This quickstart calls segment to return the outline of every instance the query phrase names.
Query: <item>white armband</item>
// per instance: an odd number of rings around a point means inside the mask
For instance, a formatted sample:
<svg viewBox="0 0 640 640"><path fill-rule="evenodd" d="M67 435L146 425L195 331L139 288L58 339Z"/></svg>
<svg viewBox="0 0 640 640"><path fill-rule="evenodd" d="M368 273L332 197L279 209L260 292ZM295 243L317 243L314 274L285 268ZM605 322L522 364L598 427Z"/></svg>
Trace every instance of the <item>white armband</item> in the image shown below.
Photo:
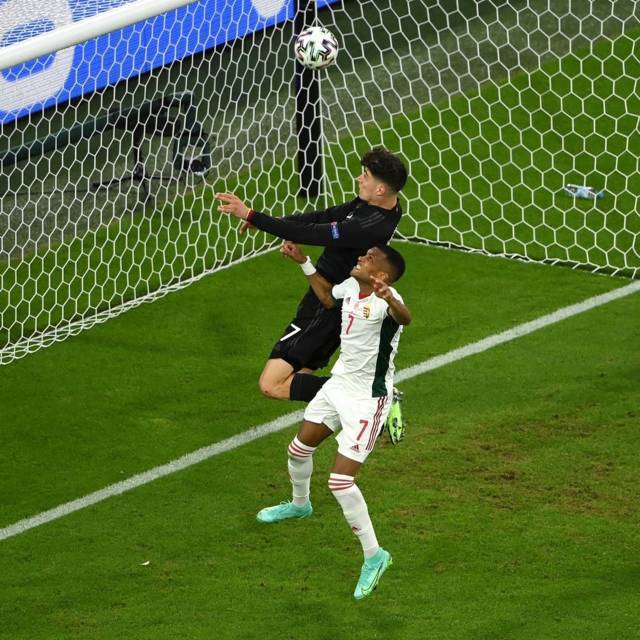
<svg viewBox="0 0 640 640"><path fill-rule="evenodd" d="M310 258L308 256L307 259L304 263L300 264L300 266L304 274L307 276L314 275L312 274L316 273L316 269L312 263Z"/></svg>

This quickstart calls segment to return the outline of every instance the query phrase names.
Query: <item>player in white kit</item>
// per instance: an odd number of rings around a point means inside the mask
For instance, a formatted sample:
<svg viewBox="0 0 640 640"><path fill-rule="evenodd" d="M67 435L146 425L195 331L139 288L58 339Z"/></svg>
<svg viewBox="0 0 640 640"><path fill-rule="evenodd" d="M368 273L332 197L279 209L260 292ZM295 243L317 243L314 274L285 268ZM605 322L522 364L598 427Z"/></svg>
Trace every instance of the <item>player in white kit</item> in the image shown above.
<svg viewBox="0 0 640 640"><path fill-rule="evenodd" d="M364 554L364 562L354 595L358 600L372 593L384 572L392 562L390 553L379 546L363 495L355 483L357 472L373 448L388 415L393 389L394 360L403 326L410 323L411 315L398 293L389 285L404 274L405 266L402 256L389 246L375 246L359 258L348 279L334 286L316 272L310 261L294 243L284 242L281 252L300 264L319 300L328 308L340 307L342 320L340 355L331 372L331 376L306 408L302 425L288 449L288 468L293 490L293 501L262 509L256 516L261 523L273 523L292 518L307 518L313 513L310 498L310 480L313 468L312 455L323 440L337 432L338 452L328 483L355 535L359 538Z"/></svg>

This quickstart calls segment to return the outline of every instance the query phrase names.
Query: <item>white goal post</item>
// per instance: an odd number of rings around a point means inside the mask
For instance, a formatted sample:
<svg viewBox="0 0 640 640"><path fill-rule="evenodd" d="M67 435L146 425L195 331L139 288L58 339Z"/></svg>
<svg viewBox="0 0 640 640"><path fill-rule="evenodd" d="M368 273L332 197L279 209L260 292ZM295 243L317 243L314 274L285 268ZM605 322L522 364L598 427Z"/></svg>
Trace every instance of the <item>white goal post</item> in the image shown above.
<svg viewBox="0 0 640 640"><path fill-rule="evenodd" d="M354 197L353 182L363 152L380 143L403 156L411 174L402 196L404 213L397 235L399 239L634 278L640 277L640 172L637 159L640 142L640 5L630 0L576 3L568 0L246 0L38 0L6 0L0 4L0 366L222 269L272 249L276 242L262 233L240 235L236 224L215 214L214 192L232 189L258 209L278 215L327 206ZM291 48L296 30L313 21L336 35L340 48L336 65L307 75L307 92L301 92ZM314 163L315 188L307 190L299 170L304 163Z"/></svg>
<svg viewBox="0 0 640 640"><path fill-rule="evenodd" d="M190 4L197 0L138 0L134 2L117 7L90 17L29 38L21 42L0 48L0 71L45 55L56 52L142 21Z"/></svg>

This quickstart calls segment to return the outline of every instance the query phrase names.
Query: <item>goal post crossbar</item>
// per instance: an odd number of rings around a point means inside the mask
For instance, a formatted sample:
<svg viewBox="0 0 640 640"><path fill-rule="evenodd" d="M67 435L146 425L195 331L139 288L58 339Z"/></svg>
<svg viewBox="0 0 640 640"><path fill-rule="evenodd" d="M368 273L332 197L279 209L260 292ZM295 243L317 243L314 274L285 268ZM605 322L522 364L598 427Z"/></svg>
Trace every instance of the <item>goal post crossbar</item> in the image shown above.
<svg viewBox="0 0 640 640"><path fill-rule="evenodd" d="M196 2L196 0L138 0L58 28L10 45L0 48L0 71L25 63L43 56L48 55L129 26Z"/></svg>

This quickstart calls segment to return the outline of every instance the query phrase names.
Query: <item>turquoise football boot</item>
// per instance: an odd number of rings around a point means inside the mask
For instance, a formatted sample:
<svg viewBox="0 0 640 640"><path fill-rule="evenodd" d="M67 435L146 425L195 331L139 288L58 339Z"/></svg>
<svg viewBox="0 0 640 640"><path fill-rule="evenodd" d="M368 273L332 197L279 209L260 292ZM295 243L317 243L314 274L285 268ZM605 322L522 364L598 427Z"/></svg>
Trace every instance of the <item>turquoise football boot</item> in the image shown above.
<svg viewBox="0 0 640 640"><path fill-rule="evenodd" d="M392 556L385 550L380 547L376 554L364 562L359 579L354 592L354 597L359 600L371 594L376 588L381 577L388 567L392 565Z"/></svg>
<svg viewBox="0 0 640 640"><path fill-rule="evenodd" d="M312 504L308 501L304 506L300 507L296 506L293 502L287 501L278 505L265 508L257 513L257 521L270 524L279 522L288 519L302 519L310 517L313 512Z"/></svg>

